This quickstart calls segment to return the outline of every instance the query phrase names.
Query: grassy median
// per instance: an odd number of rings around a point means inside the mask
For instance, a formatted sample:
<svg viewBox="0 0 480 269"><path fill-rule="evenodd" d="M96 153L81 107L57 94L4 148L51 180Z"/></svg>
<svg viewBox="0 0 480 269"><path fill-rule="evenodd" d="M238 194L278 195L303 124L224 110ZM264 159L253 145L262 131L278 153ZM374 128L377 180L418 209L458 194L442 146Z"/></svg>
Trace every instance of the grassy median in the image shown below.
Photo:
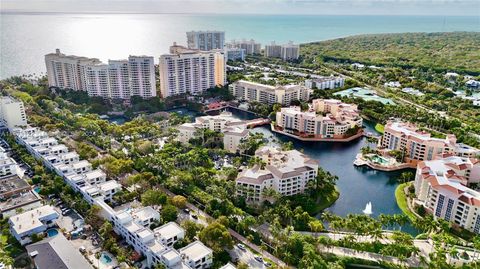
<svg viewBox="0 0 480 269"><path fill-rule="evenodd" d="M395 196L397 204L404 214L407 215L412 222L417 218L413 212L411 212L408 206L407 201L407 197L404 191L405 188L411 184L411 182L409 182L398 185L395 191Z"/></svg>

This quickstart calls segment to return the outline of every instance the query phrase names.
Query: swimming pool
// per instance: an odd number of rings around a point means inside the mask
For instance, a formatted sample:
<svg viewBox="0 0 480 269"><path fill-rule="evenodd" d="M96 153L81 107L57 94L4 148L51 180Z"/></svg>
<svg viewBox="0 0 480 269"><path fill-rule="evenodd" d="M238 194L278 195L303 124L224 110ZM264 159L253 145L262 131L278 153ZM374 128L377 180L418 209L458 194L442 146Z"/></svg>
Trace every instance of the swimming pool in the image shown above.
<svg viewBox="0 0 480 269"><path fill-rule="evenodd" d="M41 189L41 187L35 187L34 190L36 193L39 193Z"/></svg>
<svg viewBox="0 0 480 269"><path fill-rule="evenodd" d="M57 235L58 235L58 230L56 229L50 229L45 232L47 232L47 236L49 237L53 237Z"/></svg>
<svg viewBox="0 0 480 269"><path fill-rule="evenodd" d="M110 256L103 252L100 257L100 261L104 264L108 264L112 262L112 258Z"/></svg>
<svg viewBox="0 0 480 269"><path fill-rule="evenodd" d="M384 158L380 156L376 155L372 157L372 161L376 163L383 164L384 164L384 165L389 163L388 160L387 160Z"/></svg>

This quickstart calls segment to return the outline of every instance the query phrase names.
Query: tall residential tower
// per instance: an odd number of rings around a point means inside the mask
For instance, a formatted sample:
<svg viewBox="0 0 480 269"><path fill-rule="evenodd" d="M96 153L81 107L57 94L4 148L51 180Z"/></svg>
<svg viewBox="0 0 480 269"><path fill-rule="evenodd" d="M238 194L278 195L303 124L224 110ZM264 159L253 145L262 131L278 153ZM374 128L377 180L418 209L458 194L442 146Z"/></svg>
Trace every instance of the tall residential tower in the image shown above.
<svg viewBox="0 0 480 269"><path fill-rule="evenodd" d="M163 98L170 96L182 94L189 94L196 95L200 94L205 90L220 85L226 84L226 69L225 56L221 50L205 52L197 50L191 50L174 44L170 49L170 54L161 55L159 64L160 82L161 93Z"/></svg>
<svg viewBox="0 0 480 269"><path fill-rule="evenodd" d="M208 51L216 49L224 49L225 41L225 32L221 31L191 31L186 33L187 35L187 44L189 49L194 49L204 51Z"/></svg>

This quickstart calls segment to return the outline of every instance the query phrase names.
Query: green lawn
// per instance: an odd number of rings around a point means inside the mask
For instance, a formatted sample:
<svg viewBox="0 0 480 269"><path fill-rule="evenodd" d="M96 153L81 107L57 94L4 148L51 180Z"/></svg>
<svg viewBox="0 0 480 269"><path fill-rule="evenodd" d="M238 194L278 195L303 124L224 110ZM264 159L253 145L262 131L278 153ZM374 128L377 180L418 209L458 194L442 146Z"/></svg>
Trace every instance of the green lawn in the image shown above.
<svg viewBox="0 0 480 269"><path fill-rule="evenodd" d="M380 133L383 134L384 132L384 125L383 125L379 123L378 122L375 126L375 130Z"/></svg>
<svg viewBox="0 0 480 269"><path fill-rule="evenodd" d="M409 182L398 185L395 191L395 196L397 204L404 214L408 216L411 221L413 222L416 218L415 214L412 213L408 207L407 202L407 198L405 193L404 190L405 187L411 183L409 183Z"/></svg>

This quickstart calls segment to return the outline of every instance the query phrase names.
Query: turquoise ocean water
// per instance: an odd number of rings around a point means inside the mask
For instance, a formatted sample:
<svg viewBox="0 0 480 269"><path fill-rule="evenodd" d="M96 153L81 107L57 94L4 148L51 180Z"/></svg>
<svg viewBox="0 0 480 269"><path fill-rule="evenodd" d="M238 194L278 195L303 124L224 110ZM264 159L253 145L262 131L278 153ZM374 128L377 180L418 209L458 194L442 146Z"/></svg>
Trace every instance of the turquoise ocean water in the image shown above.
<svg viewBox="0 0 480 269"><path fill-rule="evenodd" d="M168 48L174 40L181 44L186 43L186 30L226 30L226 39L254 38L264 44L273 40L284 42L291 40L298 43L317 41L358 34L402 32L476 31L480 31L480 17L410 16L328 16L284 15L209 15L169 14L38 14L10 13L0 15L1 28L0 57L0 78L24 74L39 74L45 71L43 55L59 48L65 53L100 58L101 60L126 58L130 55L152 55L158 61L159 54L168 53Z"/></svg>

